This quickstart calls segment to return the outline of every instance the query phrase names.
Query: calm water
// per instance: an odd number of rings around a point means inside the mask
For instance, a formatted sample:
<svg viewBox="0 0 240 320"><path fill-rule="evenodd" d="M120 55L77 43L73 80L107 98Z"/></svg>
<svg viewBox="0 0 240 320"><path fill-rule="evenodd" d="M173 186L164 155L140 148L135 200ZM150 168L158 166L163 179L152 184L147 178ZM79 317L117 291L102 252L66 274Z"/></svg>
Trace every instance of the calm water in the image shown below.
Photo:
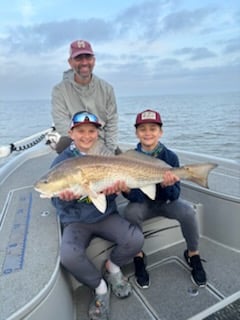
<svg viewBox="0 0 240 320"><path fill-rule="evenodd" d="M134 124L136 113L148 108L156 109L161 113L163 124L164 133L162 140L168 147L203 153L234 160L240 161L240 91L239 93L206 95L176 95L137 97L121 97L117 98L119 114L119 141L136 143ZM50 101L46 100L32 100L30 101L0 101L0 109L1 113L0 122L0 146L5 145L20 140L25 137L46 129L52 126L52 122L50 112Z"/></svg>

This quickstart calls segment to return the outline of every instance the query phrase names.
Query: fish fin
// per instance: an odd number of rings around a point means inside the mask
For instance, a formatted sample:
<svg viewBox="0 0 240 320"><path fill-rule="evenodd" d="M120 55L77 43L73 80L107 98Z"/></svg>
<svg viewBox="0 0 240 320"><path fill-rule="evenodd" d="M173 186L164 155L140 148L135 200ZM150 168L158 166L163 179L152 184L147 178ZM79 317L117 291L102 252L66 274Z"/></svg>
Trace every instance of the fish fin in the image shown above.
<svg viewBox="0 0 240 320"><path fill-rule="evenodd" d="M153 185L148 185L140 188L140 190L150 198L150 199L155 200L156 194L156 186L155 184Z"/></svg>
<svg viewBox="0 0 240 320"><path fill-rule="evenodd" d="M171 168L171 166L164 161L157 158L151 157L150 156L138 151L131 149L130 149L125 152L118 155L117 156L117 157L121 157L126 159L130 159L142 161L146 164L147 162L147 164L151 163L155 165L159 165L161 167Z"/></svg>
<svg viewBox="0 0 240 320"><path fill-rule="evenodd" d="M97 194L96 198L95 196L93 197L89 196L89 197L95 206L100 212L104 214L106 210L107 206L106 196L102 193L103 194Z"/></svg>
<svg viewBox="0 0 240 320"><path fill-rule="evenodd" d="M117 155L117 157L130 158L131 158L135 159L137 155L139 152L133 149L129 149L129 150L123 152Z"/></svg>
<svg viewBox="0 0 240 320"><path fill-rule="evenodd" d="M212 170L218 166L218 164L214 163L200 163L198 164L191 164L183 166L184 169L188 174L186 181L187 180L191 181L203 187L208 188L209 188L208 183L208 176L211 170Z"/></svg>
<svg viewBox="0 0 240 320"><path fill-rule="evenodd" d="M68 189L71 191L76 194L81 194L80 191L82 191L79 185L73 185Z"/></svg>
<svg viewBox="0 0 240 320"><path fill-rule="evenodd" d="M85 194L89 196L89 198L97 198L98 196L98 194L93 190L91 182L90 185L88 183L84 183L82 186L83 189Z"/></svg>
<svg viewBox="0 0 240 320"><path fill-rule="evenodd" d="M83 186L84 189L89 198L95 206L101 213L105 213L107 206L106 196L102 193L96 193L91 187L91 185L88 185L86 182Z"/></svg>

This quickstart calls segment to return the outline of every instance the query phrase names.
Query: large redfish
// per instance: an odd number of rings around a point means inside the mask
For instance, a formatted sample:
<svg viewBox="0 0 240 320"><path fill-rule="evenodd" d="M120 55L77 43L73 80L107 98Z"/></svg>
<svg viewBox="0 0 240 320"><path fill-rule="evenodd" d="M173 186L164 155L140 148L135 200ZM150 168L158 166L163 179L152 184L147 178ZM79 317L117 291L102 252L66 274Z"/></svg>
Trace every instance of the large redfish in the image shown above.
<svg viewBox="0 0 240 320"><path fill-rule="evenodd" d="M147 156L135 151L131 150L117 156L110 156L88 155L76 158L71 158L64 161L55 166L34 185L34 188L41 193L41 197L55 197L65 190L72 190L73 192L82 196L88 196L101 213L104 213L106 209L106 200L105 196L101 191L119 181L124 181L129 188L139 188L152 199L155 199L156 188L156 184L163 181L164 172L169 170L173 172L179 179L188 180L198 184L203 187L208 187L208 173L218 165L214 163L190 164L177 168L172 168L163 161Z"/></svg>

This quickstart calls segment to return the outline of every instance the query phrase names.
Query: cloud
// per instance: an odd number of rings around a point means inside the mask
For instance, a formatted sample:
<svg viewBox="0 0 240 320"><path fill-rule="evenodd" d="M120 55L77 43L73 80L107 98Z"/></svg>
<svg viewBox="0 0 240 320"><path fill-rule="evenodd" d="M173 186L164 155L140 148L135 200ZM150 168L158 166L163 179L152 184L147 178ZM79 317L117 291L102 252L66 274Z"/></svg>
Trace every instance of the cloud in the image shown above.
<svg viewBox="0 0 240 320"><path fill-rule="evenodd" d="M179 50L175 50L174 53L178 55L190 56L189 57L189 59L193 61L197 60L201 60L211 58L213 58L217 56L217 54L216 54L208 49L208 48L201 47L199 48L183 48Z"/></svg>
<svg viewBox="0 0 240 320"><path fill-rule="evenodd" d="M137 5L131 6L110 20L98 18L82 19L75 19L23 25L19 25L9 29L9 35L1 41L4 45L11 52L13 48L21 52L27 52L31 54L53 49L68 44L72 39L76 39L80 37L84 39L91 39L92 42L99 43L119 39L133 39L146 42L151 42L157 39L160 35L164 37L167 33L176 32L180 32L189 28L196 28L212 13L211 9L200 9L192 11L181 11L167 14L171 9L173 5L172 1L162 1L155 0L151 1L146 1ZM22 14L29 18L34 13L34 9L30 1L25 1L22 6Z"/></svg>
<svg viewBox="0 0 240 320"><path fill-rule="evenodd" d="M114 22L118 27L119 35L127 35L131 36L134 29L134 37L138 37L140 39L147 39L148 42L158 38L159 36L163 36L170 33L179 33L195 29L200 29L203 24L213 15L217 12L215 7L209 7L192 10L183 10L177 11L178 9L177 2L173 1L162 1L155 0L151 1L148 1L129 7L117 16Z"/></svg>
<svg viewBox="0 0 240 320"><path fill-rule="evenodd" d="M125 34L131 35L133 30L135 30L135 36L142 38L148 35L149 36L154 33L155 33L154 29L159 27L159 20L161 19L162 13L166 7L170 5L172 1L162 1L154 0L152 1L146 1L142 3L135 5L129 7L119 14L116 18L114 22L118 25L119 34L122 35L127 35Z"/></svg>
<svg viewBox="0 0 240 320"><path fill-rule="evenodd" d="M154 90L158 92L183 91L194 90L226 89L231 86L235 91L240 81L239 69L240 60L239 56L240 44L239 29L240 11L226 5L224 11L218 1L210 1L199 4L195 1L163 0L152 0L141 2L131 5L120 11L116 15L102 16L95 14L86 16L82 15L80 19L67 17L77 17L75 13L60 15L60 10L58 19L49 18L33 19L41 12L48 12L44 6L27 0L22 2L21 18L25 17L25 24L20 20L16 26L17 19L0 34L0 47L1 51L0 62L1 97L8 95L12 97L12 87L17 88L18 96L36 96L40 97L49 96L52 86L61 80L63 71L69 67L67 62L69 43L74 40L80 38L88 40L92 43L97 59L94 72L113 84L119 94L126 94L137 92L154 94ZM50 2L51 10L55 10L54 2ZM226 80L228 85L223 85Z"/></svg>
<svg viewBox="0 0 240 320"><path fill-rule="evenodd" d="M199 29L204 22L215 12L213 8L205 7L207 8L202 8L194 10L184 10L177 12L172 13L163 18L163 26L162 31L165 32L176 32L178 33L183 31L190 30L192 31L194 29Z"/></svg>
<svg viewBox="0 0 240 320"><path fill-rule="evenodd" d="M224 51L223 49L223 53L230 53L228 54L236 53L240 53L240 37L236 37L238 38L231 39L226 41Z"/></svg>
<svg viewBox="0 0 240 320"><path fill-rule="evenodd" d="M110 24L101 19L92 18L87 20L81 20L73 19L65 21L44 23L27 26L18 26L9 31L9 36L1 41L10 52L14 51L34 54L49 51L70 43L74 39L78 39L80 34L82 39L92 39L92 41L105 41L110 40L112 36L111 32L112 29Z"/></svg>

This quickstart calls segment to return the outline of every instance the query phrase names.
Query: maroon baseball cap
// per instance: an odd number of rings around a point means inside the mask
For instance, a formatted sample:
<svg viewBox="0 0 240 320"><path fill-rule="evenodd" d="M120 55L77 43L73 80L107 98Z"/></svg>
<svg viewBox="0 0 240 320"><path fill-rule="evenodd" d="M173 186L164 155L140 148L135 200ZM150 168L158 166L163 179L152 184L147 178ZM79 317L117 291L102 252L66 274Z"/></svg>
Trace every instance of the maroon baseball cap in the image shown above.
<svg viewBox="0 0 240 320"><path fill-rule="evenodd" d="M94 55L94 53L93 51L90 43L84 40L77 40L73 42L72 42L70 46L70 58L74 58L82 54L87 54Z"/></svg>
<svg viewBox="0 0 240 320"><path fill-rule="evenodd" d="M144 111L138 114L137 114L135 126L136 127L141 124L148 123L155 123L161 126L162 124L162 122L160 114L156 111L148 109Z"/></svg>

